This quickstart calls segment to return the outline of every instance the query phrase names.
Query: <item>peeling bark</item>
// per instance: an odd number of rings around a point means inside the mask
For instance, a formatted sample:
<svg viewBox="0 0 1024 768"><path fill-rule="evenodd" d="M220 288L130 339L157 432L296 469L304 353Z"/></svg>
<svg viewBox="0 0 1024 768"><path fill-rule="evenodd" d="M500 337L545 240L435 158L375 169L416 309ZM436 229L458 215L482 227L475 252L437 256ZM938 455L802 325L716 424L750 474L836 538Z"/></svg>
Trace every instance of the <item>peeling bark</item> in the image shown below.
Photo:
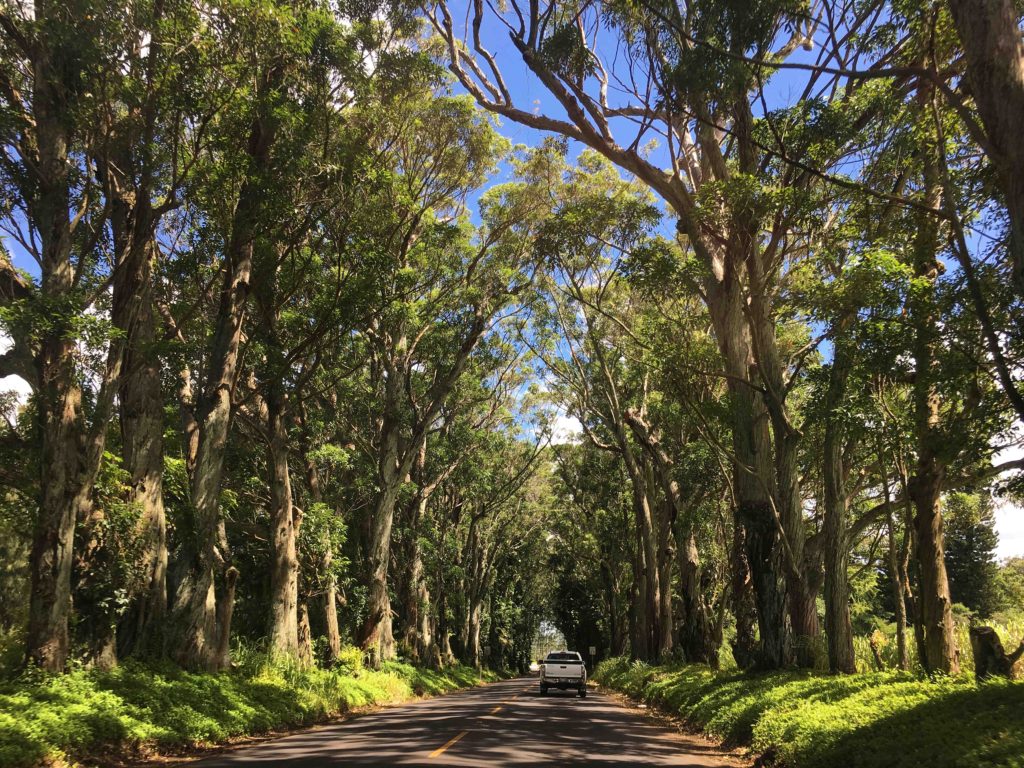
<svg viewBox="0 0 1024 768"><path fill-rule="evenodd" d="M288 436L286 427L285 398L278 385L269 385L267 399L267 462L270 469L270 521L272 547L270 605L270 642L272 650L282 654L294 656L299 654L298 596L299 566L297 551L297 539L301 521L300 515L293 503L289 466Z"/></svg>

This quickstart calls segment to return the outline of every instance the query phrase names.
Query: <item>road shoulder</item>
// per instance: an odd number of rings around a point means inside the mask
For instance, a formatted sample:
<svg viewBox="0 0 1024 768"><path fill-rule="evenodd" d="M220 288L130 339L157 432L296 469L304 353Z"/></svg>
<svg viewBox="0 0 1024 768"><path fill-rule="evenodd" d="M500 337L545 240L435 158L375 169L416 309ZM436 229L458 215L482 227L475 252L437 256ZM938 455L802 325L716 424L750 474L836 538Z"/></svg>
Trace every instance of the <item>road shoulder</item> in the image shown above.
<svg viewBox="0 0 1024 768"><path fill-rule="evenodd" d="M634 715L657 725L674 731L678 739L685 744L686 749L695 753L714 757L722 761L723 765L738 768L751 768L755 763L747 748L731 748L709 739L681 718L661 709L636 700L610 687L591 682L589 686Z"/></svg>

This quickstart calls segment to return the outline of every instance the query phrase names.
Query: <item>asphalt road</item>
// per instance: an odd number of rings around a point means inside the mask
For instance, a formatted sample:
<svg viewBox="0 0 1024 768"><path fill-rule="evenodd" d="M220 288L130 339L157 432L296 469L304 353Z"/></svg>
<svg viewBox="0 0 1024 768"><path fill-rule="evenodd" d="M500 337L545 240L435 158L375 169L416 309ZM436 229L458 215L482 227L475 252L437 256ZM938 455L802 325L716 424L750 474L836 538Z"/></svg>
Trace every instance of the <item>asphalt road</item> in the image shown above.
<svg viewBox="0 0 1024 768"><path fill-rule="evenodd" d="M240 766L338 767L343 766L505 766L523 765L580 766L734 766L716 748L652 721L637 710L623 706L617 699L591 690L586 699L577 698L575 692L553 690L541 697L536 679L520 678L361 715L277 739L241 747L192 763L203 768L226 768Z"/></svg>

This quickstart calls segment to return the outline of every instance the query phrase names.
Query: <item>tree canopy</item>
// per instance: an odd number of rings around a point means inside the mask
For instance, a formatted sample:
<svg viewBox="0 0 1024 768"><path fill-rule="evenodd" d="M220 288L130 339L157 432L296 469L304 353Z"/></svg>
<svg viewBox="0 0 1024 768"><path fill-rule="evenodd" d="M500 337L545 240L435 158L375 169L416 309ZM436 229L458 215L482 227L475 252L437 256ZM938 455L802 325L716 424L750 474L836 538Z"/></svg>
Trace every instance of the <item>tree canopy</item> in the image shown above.
<svg viewBox="0 0 1024 768"><path fill-rule="evenodd" d="M1020 502L1024 405L1024 166L1018 133L1024 118L1024 52L1019 4L1004 0L921 3L886 0L455 2L0 0L0 324L7 343L0 372L25 384L0 400L0 625L6 657L56 673L79 661L106 668L128 658L167 659L192 670L219 671L248 646L307 665L337 665L351 645L374 666L398 657L436 669L457 663L525 672L537 637L555 628L579 652L752 669L803 667L850 674L876 663L929 673L966 674L972 627L987 621L1017 643L1023 615L1020 559L997 562L993 508ZM872 633L892 639L892 659L864 653Z"/></svg>

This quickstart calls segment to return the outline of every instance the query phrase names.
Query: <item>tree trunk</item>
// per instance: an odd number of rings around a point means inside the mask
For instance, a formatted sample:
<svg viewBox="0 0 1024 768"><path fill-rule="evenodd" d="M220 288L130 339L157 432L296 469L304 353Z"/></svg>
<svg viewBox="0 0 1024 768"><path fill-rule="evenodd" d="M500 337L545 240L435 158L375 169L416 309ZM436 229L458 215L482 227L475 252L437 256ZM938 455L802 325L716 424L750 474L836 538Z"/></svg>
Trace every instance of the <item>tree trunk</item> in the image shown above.
<svg viewBox="0 0 1024 768"><path fill-rule="evenodd" d="M900 552L897 547L896 526L892 505L893 501L883 451L879 447L878 456L879 469L882 475L884 500L886 504L886 520L889 543L887 555L887 561L891 577L890 581L896 621L896 635L898 664L899 670L909 670L910 666L906 635L907 619L904 570L901 561ZM904 534L909 538L909 531Z"/></svg>
<svg viewBox="0 0 1024 768"><path fill-rule="evenodd" d="M118 124L106 127L109 144L100 151L96 169L109 204L111 232L116 263L112 283L111 321L124 337L118 395L123 464L130 481L129 502L139 510L137 534L142 546L137 566L141 574L141 587L130 593L128 608L120 623L118 638L123 654L160 655L166 651L165 634L168 606L167 577L167 526L163 493L164 453L163 447L164 407L161 379L161 366L157 348L157 325L153 272L160 250L155 236L163 210L154 211L157 136L160 101L155 97L167 47L162 44L160 29L164 10L162 2L153 6L152 38L146 52L138 51L148 93L116 118Z"/></svg>
<svg viewBox="0 0 1024 768"><path fill-rule="evenodd" d="M432 655L432 636L430 630L430 593L426 583L423 570L422 551L419 540L418 525L409 530L410 538L405 554L406 565L403 580L404 625L402 636L403 642L411 658L421 663L428 663Z"/></svg>
<svg viewBox="0 0 1024 768"><path fill-rule="evenodd" d="M299 603L297 614L297 657L302 665L307 666L313 664L313 658L312 637L309 619L308 603L306 599L302 599Z"/></svg>
<svg viewBox="0 0 1024 768"><path fill-rule="evenodd" d="M266 227L264 205L266 175L270 167L271 149L278 133L278 118L275 113L284 73L280 62L265 73L257 87L257 106L246 145L252 167L242 184L232 218L231 233L226 246L218 308L205 379L193 416L196 433L195 464L190 482L191 499L195 517L195 537L190 568L174 601L175 624L181 629L174 657L186 667L212 670L227 664L229 637L217 633L230 631L231 605L216 605L215 576L218 571L226 573L223 600L233 600L237 572L230 564L219 506L225 455L232 417L232 397L241 365L241 336L249 296L255 244L260 230Z"/></svg>
<svg viewBox="0 0 1024 768"><path fill-rule="evenodd" d="M642 601L642 612L638 611L638 630L642 646L633 650L638 658L648 661L657 660L661 638L659 628L661 611L660 604L659 563L657 537L654 527L645 478L641 467L627 446L623 451L627 469L630 478L636 522L638 553L642 554L640 574L643 582L640 597Z"/></svg>
<svg viewBox="0 0 1024 768"><path fill-rule="evenodd" d="M915 527L920 599L918 609L924 633L925 655L921 662L927 671L955 674L959 668L944 553L943 528L940 500L945 469L942 451L946 439L941 432L940 396L936 384L936 350L938 346L938 320L935 293L940 267L936 257L939 236L937 217L923 213L919 218L918 232L913 250L914 272L920 286L910 294L909 307L914 334L913 351L915 366L913 393L917 463L908 489L915 508ZM941 188L933 153L939 149L929 141L923 152L925 206L937 211L941 209ZM929 91L922 86L919 97L926 101Z"/></svg>
<svg viewBox="0 0 1024 768"><path fill-rule="evenodd" d="M262 186L255 178L248 178L243 185L235 208L231 237L228 244L217 319L209 357L208 371L195 413L197 436L195 464L189 486L195 518L195 532L190 567L175 597L174 623L180 632L174 655L180 664L189 668L215 670L223 659L218 653L219 646L227 647L227 638L219 639L215 582L216 572L227 569L227 554L223 539L219 505L225 454L232 416L232 395L239 371L241 334L249 292L254 244L261 206ZM257 168L264 168L268 162L273 129L258 117L252 131L260 140L249 143ZM233 589L226 589L225 598L233 594ZM228 621L219 623L223 627L231 627Z"/></svg>
<svg viewBox="0 0 1024 768"><path fill-rule="evenodd" d="M214 659L214 668L224 669L230 667L230 657L229 646L231 627L237 582L239 571L231 565L225 572L224 579L224 598L217 604L217 647Z"/></svg>
<svg viewBox="0 0 1024 768"><path fill-rule="evenodd" d="M702 592L700 560L692 528L692 522L682 510L688 506L683 500L681 490L672 473L673 461L662 446L660 437L637 411L628 408L624 417L651 460L651 472L656 472L665 497L665 502L659 524L659 555L662 559L659 577L662 588L662 642L660 648L662 656L671 649L673 621L671 609L665 611L665 604L672 602L671 582L673 561L678 550L681 595L683 608L683 648L688 660L718 666L717 649ZM650 488L655 485L653 477L649 477L647 483ZM675 551L670 542L674 535L677 539Z"/></svg>
<svg viewBox="0 0 1024 768"><path fill-rule="evenodd" d="M719 665L717 645L714 636L714 628L702 590L702 570L698 549L691 525L684 521L677 526L678 544L678 561L680 573L680 592L683 609L683 619L680 640L687 661L695 663L704 663L716 669Z"/></svg>
<svg viewBox="0 0 1024 768"><path fill-rule="evenodd" d="M628 615L627 613L630 659L637 660L646 658L647 649L642 628L645 624L643 605L644 607L642 573L642 552L637 541L630 562L632 578L629 583Z"/></svg>
<svg viewBox="0 0 1024 768"><path fill-rule="evenodd" d="M616 583L613 577L612 570L607 561L603 560L600 566L600 575L602 584L605 608L609 626L607 647L613 656L621 655L624 644L624 639L622 631L622 624L619 618Z"/></svg>
<svg viewBox="0 0 1024 768"><path fill-rule="evenodd" d="M943 543L943 525L940 503L941 476L935 466L935 462L926 456L924 462L919 458L916 474L911 485L915 504L915 523L918 544L919 602L920 619L924 631L925 657L922 661L927 671L955 674L960 670L956 645Z"/></svg>
<svg viewBox="0 0 1024 768"><path fill-rule="evenodd" d="M480 667L480 639L482 620L482 600L477 596L472 601L469 607L468 614L468 643L466 651L467 659L467 663L471 666L478 668Z"/></svg>
<svg viewBox="0 0 1024 768"><path fill-rule="evenodd" d="M729 382L732 409L737 513L743 526L758 613L760 636L759 667L773 670L791 663L792 637L786 614L786 594L798 596L798 601L789 605L799 623L791 629L806 637L813 628L794 568L802 562L803 528L796 456L799 433L789 424L785 407L784 367L777 350L767 276L764 272L758 241L758 220L745 209L737 209L724 232L710 228L705 232L689 216L681 219L689 227L709 270L704 281L707 304ZM758 174L757 149L753 139L753 118L745 89L739 89L730 107L734 117L732 130L739 170L748 174ZM706 129L698 139L718 152L717 142ZM782 537L786 535L794 562L787 570ZM774 431L774 457L769 429L769 419ZM712 245L724 235L728 241L724 246ZM754 383L762 384L762 394L752 389Z"/></svg>
<svg viewBox="0 0 1024 768"><path fill-rule="evenodd" d="M678 507L678 498L672 498L668 489L665 493L665 498L659 504L656 492L657 485L654 475L658 468L655 459L649 455L645 455L642 464L644 471L644 490L647 497L647 508L652 516L652 537L655 547L654 552L657 581L651 587L657 589L657 620L654 625L652 638L657 659L667 659L672 650L674 625L672 603L672 577L675 555L673 536L673 525Z"/></svg>
<svg viewBox="0 0 1024 768"><path fill-rule="evenodd" d="M800 667L813 668L815 664L815 641L819 634L819 624L817 608L817 600L823 579L821 575L809 569L802 571L798 579L794 573L787 574L787 601L789 618L794 627L799 628L799 633L795 628L793 634L793 660Z"/></svg>
<svg viewBox="0 0 1024 768"><path fill-rule="evenodd" d="M373 665L393 657L394 642L391 634L391 607L388 589L388 569L391 552L391 532L398 493L398 481L389 474L381 491L371 517L367 548L370 581L367 602L367 616L360 634L361 646L370 654Z"/></svg>
<svg viewBox="0 0 1024 768"><path fill-rule="evenodd" d="M336 577L332 573L334 553L331 549L329 536L325 533L324 538L324 552L321 565L322 572L327 574L324 592L324 617L327 640L328 666L332 666L340 659L341 641L337 608L338 594ZM299 404L299 412L301 428L300 435L300 443L310 500L314 504L322 504L324 500L318 470L310 454L309 436L304 405L300 399ZM340 510L335 510L335 514L340 516Z"/></svg>
<svg viewBox="0 0 1024 768"><path fill-rule="evenodd" d="M454 663L455 656L451 646L451 632L448 614L448 607L446 594L442 586L438 599L437 630L436 634L438 639L438 653L440 658L441 666L448 666Z"/></svg>
<svg viewBox="0 0 1024 768"><path fill-rule="evenodd" d="M434 668L438 666L432 626L430 606L430 593L425 580L421 576L417 588L416 600L420 607L419 612L419 626L416 639L417 645L417 653L421 663Z"/></svg>
<svg viewBox="0 0 1024 768"><path fill-rule="evenodd" d="M966 78L985 132L985 150L996 171L996 178L1003 193L1010 223L1010 255L1018 296L1024 296L1024 143L1020 139L1021 126L1024 121L1024 42L1021 38L1017 8L1013 0L949 0L950 9L963 46L966 62Z"/></svg>
<svg viewBox="0 0 1024 768"><path fill-rule="evenodd" d="M434 634L436 638L437 651L435 655L439 656L440 666L447 666L454 663L454 654L451 647L451 632L448 609L448 592L444 577L444 569L440 568L437 574L437 599L436 630ZM447 528L443 527L441 534L441 539L439 543L439 549L442 553L446 551Z"/></svg>
<svg viewBox="0 0 1024 768"><path fill-rule="evenodd" d="M125 652L145 655L163 652L164 625L167 615L167 529L163 495L163 404L160 363L156 355L156 321L153 304L151 271L156 246L147 230L144 243L133 236L129 254L137 248L143 253L130 255L114 280L112 320L125 333L125 345L119 389L120 423L124 468L130 479L130 502L139 509L138 533L143 545L138 565L142 573L143 587L133 598L122 625L122 646Z"/></svg>
<svg viewBox="0 0 1024 768"><path fill-rule="evenodd" d="M658 652L658 659L667 659L674 645L674 630L672 585L676 551L673 536L673 516L668 509L669 501L662 504L657 528L658 584L659 591ZM653 487L653 480L648 484Z"/></svg>
<svg viewBox="0 0 1024 768"><path fill-rule="evenodd" d="M849 674L856 672L855 658L849 608L848 554L848 497L846 489L847 473L843 458L844 426L842 422L841 407L845 394L849 365L848 356L840 344L836 344L826 397L826 424L823 450L825 569L825 611L829 666L831 671Z"/></svg>
<svg viewBox="0 0 1024 768"><path fill-rule="evenodd" d="M995 629L985 626L970 627L970 639L973 653L975 668L975 676L977 680L983 680L993 675L1000 675L1014 680L1019 676L1018 661L1024 654L1024 642L1011 654L1006 653Z"/></svg>
<svg viewBox="0 0 1024 768"><path fill-rule="evenodd" d="M736 635L732 643L732 651L734 659L740 669L749 669L757 663L758 646L755 629L757 616L751 576L746 554L745 533L741 523L736 518L733 528L733 540L730 552L730 567L732 602L732 609L736 622Z"/></svg>
<svg viewBox="0 0 1024 768"><path fill-rule="evenodd" d="M299 566L297 554L297 539L300 521L292 500L289 466L289 454L284 393L278 384L270 383L267 394L267 461L270 472L270 521L272 552L270 596L270 647L277 653L294 656L299 653L298 626L298 588Z"/></svg>
<svg viewBox="0 0 1024 768"><path fill-rule="evenodd" d="M328 643L329 664L333 665L340 658L341 650L341 638L339 626L337 607L337 584L334 578L330 576L324 595L325 624ZM325 568L330 568L332 555L328 553L325 557Z"/></svg>
<svg viewBox="0 0 1024 768"><path fill-rule="evenodd" d="M738 265L721 254L706 256L711 273L704 282L710 316L727 377L731 404L734 463L733 485L736 496L736 523L743 531L747 562L750 569L760 633L758 666L765 669L778 669L789 663L791 654L791 636L786 614L786 593L781 539L772 506L771 493L776 483L767 415L762 398L751 385L756 376L749 327L744 315L745 300L738 272L744 259ZM680 219L680 230L694 241L699 240L702 234L699 229L689 230L686 220Z"/></svg>
<svg viewBox="0 0 1024 768"><path fill-rule="evenodd" d="M220 665L215 580L217 572L227 567L227 553L224 549L219 505L224 459L232 414L231 397L239 362L239 346L251 258L251 242L236 253L235 269L228 270L222 292L221 308L211 361L216 367L205 392L198 416L199 438L195 469L191 480L190 489L195 518L195 538L191 569L179 589L174 605L175 624L183 630L174 657L187 668L214 670Z"/></svg>
<svg viewBox="0 0 1024 768"><path fill-rule="evenodd" d="M412 461L418 453L409 455L410 447L406 445L404 454L400 447L402 423L400 405L402 394L399 368L393 361L403 357L407 348L405 337L399 332L394 342L384 354L388 361L385 366L383 411L379 423L379 444L377 460L377 498L369 521L367 541L367 559L369 567L369 590L366 607L367 616L359 634L360 645L369 655L374 665L393 657L394 641L391 630L391 607L388 589L388 572L391 554L393 520L400 487L406 480Z"/></svg>
<svg viewBox="0 0 1024 768"><path fill-rule="evenodd" d="M632 560L633 582L630 617L630 643L631 657L636 660L648 661L651 657L651 652L648 613L647 584L645 573L646 565L639 516L637 516L635 527L635 539L634 556Z"/></svg>
<svg viewBox="0 0 1024 768"><path fill-rule="evenodd" d="M890 541L888 555L888 561L892 576L892 596L894 603L898 664L898 668L905 671L910 669L910 664L907 643L907 615L905 597L905 587L902 575L902 571L897 560L895 548L895 524L891 512L887 521Z"/></svg>
<svg viewBox="0 0 1024 768"><path fill-rule="evenodd" d="M68 325L70 318L57 316L41 337L36 363L39 388L37 404L41 439L39 512L35 524L29 563L31 582L26 650L29 662L50 671L62 671L69 654L69 620L74 533L77 520L88 510L92 483L82 481L87 476L84 415L77 366L77 345ZM41 238L41 295L53 306L66 306L74 288L74 269L71 259L72 239L68 152L70 142L69 111L59 83L64 62L54 61L46 41L36 43L30 64L33 84L32 102L37 157L36 188L31 197L29 214ZM34 11L41 31L52 11L49 1L37 0Z"/></svg>
<svg viewBox="0 0 1024 768"><path fill-rule="evenodd" d="M69 648L68 623L71 599L70 585L75 525L89 505L89 489L81 484L83 451L81 390L76 383L74 343L61 339L62 333L48 334L41 344L39 415L42 436L41 467L41 497L30 556L31 582L28 630L26 644L28 660L48 671L62 671L67 661Z"/></svg>
<svg viewBox="0 0 1024 768"><path fill-rule="evenodd" d="M740 235L748 277L748 298L745 306L752 351L757 363L757 372L763 387L762 397L772 428L775 482L773 496L777 513L787 541L788 556L791 560L785 574L789 616L793 635L794 660L802 667L814 667L814 642L819 630L815 594L810 573L804 573L804 542L803 501L800 489L799 449L801 434L791 423L786 405L787 389L784 363L779 352L776 334L777 320L772 311L767 278L763 271L760 254L750 237Z"/></svg>
<svg viewBox="0 0 1024 768"><path fill-rule="evenodd" d="M412 474L417 486L417 491L406 508L404 525L405 535L404 561L399 588L400 599L403 605L403 626L402 642L411 659L422 664L433 664L432 634L430 630L430 596L424 573L420 538L422 521L426 514L430 498L447 472L440 477L428 482L425 476L427 452L427 444L424 440L416 457Z"/></svg>
<svg viewBox="0 0 1024 768"><path fill-rule="evenodd" d="M793 656L798 666L812 669L815 664L815 641L819 634L817 595L820 583L813 561L807 562L804 551L805 529L803 518L803 504L799 483L798 433L787 424L778 423L774 426L777 487L779 491L777 504L793 562L786 570L786 591L789 617L792 630ZM764 369L759 360L759 372ZM773 319L764 321L774 323Z"/></svg>

